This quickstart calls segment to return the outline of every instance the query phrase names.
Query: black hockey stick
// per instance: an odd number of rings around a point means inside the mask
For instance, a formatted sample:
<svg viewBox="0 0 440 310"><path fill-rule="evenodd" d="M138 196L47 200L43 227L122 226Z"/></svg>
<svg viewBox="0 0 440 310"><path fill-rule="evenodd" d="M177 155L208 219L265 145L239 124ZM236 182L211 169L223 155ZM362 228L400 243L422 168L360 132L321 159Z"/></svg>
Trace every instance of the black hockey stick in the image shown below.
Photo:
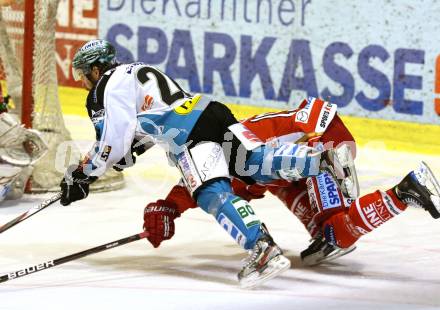
<svg viewBox="0 0 440 310"><path fill-rule="evenodd" d="M0 227L0 233L2 233L10 228L23 221L42 210L56 202L61 199L61 193L62 192L58 193L52 197L46 200L42 203L37 206L33 207L24 213L7 223L1 226Z"/></svg>
<svg viewBox="0 0 440 310"><path fill-rule="evenodd" d="M138 234L137 234L105 244L76 253L60 258L42 263L32 266L0 276L0 283L21 277L40 271L63 264L64 263L107 250L116 247L135 241L148 237L148 232L143 232Z"/></svg>

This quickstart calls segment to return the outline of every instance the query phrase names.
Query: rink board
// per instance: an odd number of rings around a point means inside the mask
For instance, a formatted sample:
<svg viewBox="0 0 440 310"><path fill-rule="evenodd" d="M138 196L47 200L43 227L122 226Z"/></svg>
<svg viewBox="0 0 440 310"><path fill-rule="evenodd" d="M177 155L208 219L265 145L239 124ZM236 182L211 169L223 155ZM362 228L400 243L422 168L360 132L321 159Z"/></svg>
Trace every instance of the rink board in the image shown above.
<svg viewBox="0 0 440 310"><path fill-rule="evenodd" d="M352 133L359 145L366 145L371 144L375 147L391 150L429 154L440 154L440 144L437 142L440 135L440 126L436 125L384 120L385 119L377 119L345 116L341 116L344 122ZM62 106L63 113L73 115L87 116L86 108L84 108L87 92L83 89L68 87L60 87L59 95ZM275 108L232 104L228 104L238 119L276 110Z"/></svg>

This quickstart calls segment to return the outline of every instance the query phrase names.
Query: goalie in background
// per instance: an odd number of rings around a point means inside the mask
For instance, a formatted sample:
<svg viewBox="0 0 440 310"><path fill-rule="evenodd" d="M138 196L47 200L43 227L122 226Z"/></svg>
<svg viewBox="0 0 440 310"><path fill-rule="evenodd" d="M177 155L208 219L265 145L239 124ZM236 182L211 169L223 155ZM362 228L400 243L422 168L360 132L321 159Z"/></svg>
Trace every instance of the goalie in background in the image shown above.
<svg viewBox="0 0 440 310"><path fill-rule="evenodd" d="M0 90L0 202L6 199L17 199L22 197L25 186L33 170L33 166L47 151L47 146L38 131L25 128L18 120L15 115L8 113L7 105L9 98L8 96L4 97L1 94L1 87Z"/></svg>

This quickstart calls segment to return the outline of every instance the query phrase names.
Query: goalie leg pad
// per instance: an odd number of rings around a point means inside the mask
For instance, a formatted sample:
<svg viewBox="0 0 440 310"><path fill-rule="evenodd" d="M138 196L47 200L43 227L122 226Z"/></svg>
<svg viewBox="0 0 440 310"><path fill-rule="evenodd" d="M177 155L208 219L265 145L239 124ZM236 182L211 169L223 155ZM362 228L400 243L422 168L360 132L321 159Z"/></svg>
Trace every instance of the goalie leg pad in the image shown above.
<svg viewBox="0 0 440 310"><path fill-rule="evenodd" d="M6 199L11 200L19 199L23 196L26 185L28 180L31 175L33 170L33 166L22 167L19 174L15 179L12 187L6 198Z"/></svg>
<svg viewBox="0 0 440 310"><path fill-rule="evenodd" d="M7 197L13 189L15 180L18 178L22 169L10 165L4 164L0 164L0 202L6 199Z"/></svg>
<svg viewBox="0 0 440 310"><path fill-rule="evenodd" d="M39 159L47 152L47 146L39 132L35 130L25 128L21 125L18 122L13 116L8 113L2 113L0 116L0 160L15 166L26 166L34 164Z"/></svg>

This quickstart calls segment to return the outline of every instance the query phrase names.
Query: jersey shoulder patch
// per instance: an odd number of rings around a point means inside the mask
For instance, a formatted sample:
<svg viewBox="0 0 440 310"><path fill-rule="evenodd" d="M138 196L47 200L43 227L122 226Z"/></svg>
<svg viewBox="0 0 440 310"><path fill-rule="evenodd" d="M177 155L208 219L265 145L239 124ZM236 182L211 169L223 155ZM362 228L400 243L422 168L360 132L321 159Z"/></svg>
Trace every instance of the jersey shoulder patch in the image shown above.
<svg viewBox="0 0 440 310"><path fill-rule="evenodd" d="M303 101L296 113L295 119L295 123L306 133L312 133L312 132L320 134L324 133L333 119L336 113L337 109L337 105L324 101L324 100L312 97L310 97Z"/></svg>

